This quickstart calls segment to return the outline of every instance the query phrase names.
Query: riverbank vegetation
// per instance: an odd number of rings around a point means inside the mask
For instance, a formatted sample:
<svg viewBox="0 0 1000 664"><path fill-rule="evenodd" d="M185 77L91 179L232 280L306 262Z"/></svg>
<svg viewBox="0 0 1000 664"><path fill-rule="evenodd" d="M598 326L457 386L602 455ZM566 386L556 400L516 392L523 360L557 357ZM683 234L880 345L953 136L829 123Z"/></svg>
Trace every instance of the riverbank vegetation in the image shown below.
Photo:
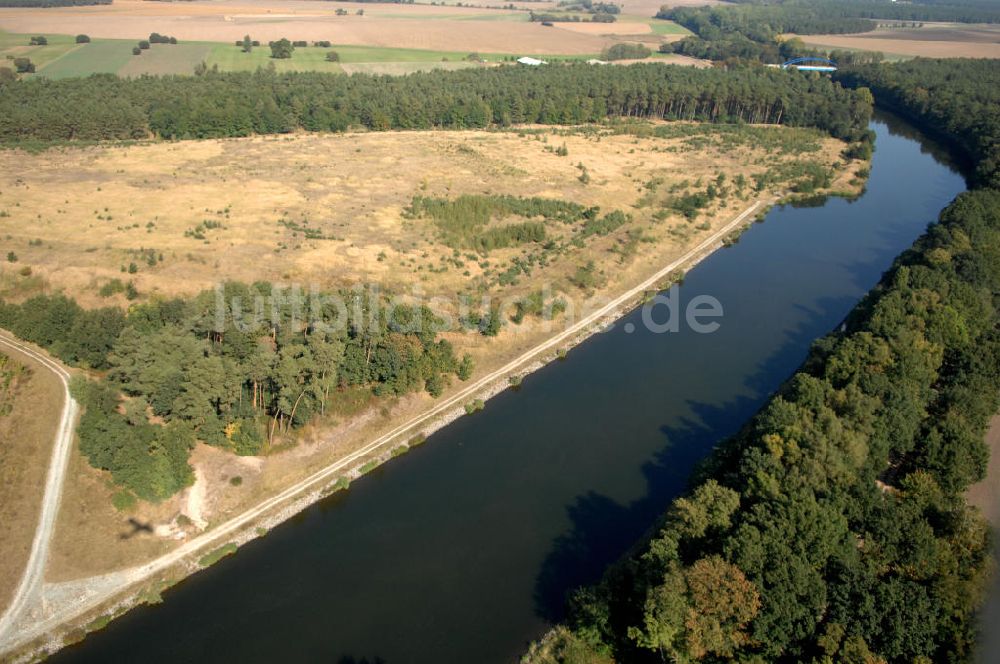
<svg viewBox="0 0 1000 664"><path fill-rule="evenodd" d="M939 662L972 660L976 641L975 617L990 564L990 531L979 513L965 504L965 490L983 476L989 452L982 437L1000 402L1000 314L993 296L1000 288L1000 191L988 186L961 194L917 242L897 259L876 288L851 312L842 329L816 342L806 362L742 431L725 443L697 474L688 493L674 501L651 536L608 572L600 584L574 593L569 624L553 632L527 656L533 662L672 661ZM993 93L976 63L915 62L896 71L892 65L858 71L856 82L889 92L890 106L953 138L979 160L979 182L993 184L993 113L974 133L971 108ZM977 90L966 102L962 90ZM935 87L929 96L923 82Z"/></svg>
<svg viewBox="0 0 1000 664"><path fill-rule="evenodd" d="M976 165L976 180L982 185L1000 188L1000 60L918 59L889 66L855 66L837 74L846 85L870 88L877 97L879 104L902 115L918 126L953 143Z"/></svg>

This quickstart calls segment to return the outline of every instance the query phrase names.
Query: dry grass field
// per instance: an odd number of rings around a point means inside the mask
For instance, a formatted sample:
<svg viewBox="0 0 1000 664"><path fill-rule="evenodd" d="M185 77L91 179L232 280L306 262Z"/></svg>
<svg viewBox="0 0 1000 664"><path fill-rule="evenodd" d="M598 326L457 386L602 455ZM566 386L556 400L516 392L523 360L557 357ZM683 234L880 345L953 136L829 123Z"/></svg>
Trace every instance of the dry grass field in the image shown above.
<svg viewBox="0 0 1000 664"><path fill-rule="evenodd" d="M7 606L27 562L43 496L39 490L44 484L58 421L57 417L43 417L38 414L59 413L62 404L63 388L56 376L27 356L4 347L0 354L0 469L2 473L0 484L0 613Z"/></svg>
<svg viewBox="0 0 1000 664"><path fill-rule="evenodd" d="M18 262L0 264L0 297L23 297L41 290L64 290L88 306L127 303L122 294L100 294L112 280L134 281L142 297L189 294L225 279L315 283L328 289L375 281L384 289L406 294L417 286L427 297L470 293L519 298L547 284L574 304L586 298L601 302L656 272L756 201L782 194L791 182L780 178L755 191L752 176L808 164L836 175L829 188L849 192L860 162L843 163L841 143L811 131L772 127L720 128L674 123L577 128L527 127L503 131L431 131L312 135L57 149L40 154L0 152L0 254L15 251ZM423 393L371 404L371 392L348 391L326 419L304 429L298 441L263 458L240 458L200 445L192 458L200 482L167 502L119 512L111 504L113 489L105 475L90 468L75 450L50 565L51 581L103 572L144 560L343 456L435 402ZM549 222L545 234L562 249L544 254L532 275L501 285L497 278L518 261L538 255L544 248L532 245L476 253L443 247L431 220L403 212L415 195L453 199L462 194L506 194L564 200L630 215L630 221L608 233L585 235L573 223ZM474 356L478 374L498 368L552 334L544 325L508 324L496 339L459 331L445 335L459 350ZM671 199L703 191L722 175L726 191L692 219L671 210ZM592 260L596 267L594 286L582 290L573 279L579 268ZM741 175L749 184L736 190Z"/></svg>
<svg viewBox="0 0 1000 664"><path fill-rule="evenodd" d="M834 48L843 48L882 52L888 55L918 57L916 56L947 58L957 57L980 58L1000 58L1000 25L925 23L922 27L882 29L855 35L813 35L801 37L806 44Z"/></svg>
<svg viewBox="0 0 1000 664"><path fill-rule="evenodd" d="M733 151L687 148L689 139L662 139L573 131L538 130L458 132L436 131L287 136L57 150L35 155L6 150L0 156L0 250L17 252L18 263L6 268L8 289L42 280L90 305L123 301L120 294L102 298L99 291L112 280L132 280L144 296L190 294L224 280L315 283L326 289L376 281L392 291L403 291L418 282L429 295L454 293L505 268L522 250L515 247L492 252L487 261L466 260L463 268L449 267L452 250L437 243L435 227L426 219L406 220L402 214L415 195L453 198L461 194L507 194L562 199L608 211L620 209L648 222L653 207L635 209L650 182L657 181L662 191L685 179L690 188L721 173L749 175L766 170L767 151L743 145ZM675 216L648 229L659 240L670 240L677 233L695 234L694 225ZM582 258L569 253L551 266L550 277L560 278ZM589 172L590 184L580 182L581 164ZM306 239L306 226L323 239ZM17 273L25 266L32 268L30 277ZM557 155L556 148L565 145L567 156Z"/></svg>

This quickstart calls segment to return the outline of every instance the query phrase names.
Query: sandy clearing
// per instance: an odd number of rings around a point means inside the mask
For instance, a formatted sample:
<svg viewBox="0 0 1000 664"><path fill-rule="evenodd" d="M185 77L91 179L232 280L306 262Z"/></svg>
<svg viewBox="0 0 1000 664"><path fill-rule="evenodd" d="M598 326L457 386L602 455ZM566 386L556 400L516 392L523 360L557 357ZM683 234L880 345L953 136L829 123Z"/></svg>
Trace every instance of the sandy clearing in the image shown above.
<svg viewBox="0 0 1000 664"><path fill-rule="evenodd" d="M649 34L653 31L648 24L635 22L601 23L583 22L577 23L573 22L560 22L553 25L559 29L582 34L595 35L620 35Z"/></svg>
<svg viewBox="0 0 1000 664"><path fill-rule="evenodd" d="M1000 413L992 418L985 439L990 451L990 459L986 476L983 480L971 487L967 493L967 499L970 504L980 508L984 516L994 528L1000 528Z"/></svg>

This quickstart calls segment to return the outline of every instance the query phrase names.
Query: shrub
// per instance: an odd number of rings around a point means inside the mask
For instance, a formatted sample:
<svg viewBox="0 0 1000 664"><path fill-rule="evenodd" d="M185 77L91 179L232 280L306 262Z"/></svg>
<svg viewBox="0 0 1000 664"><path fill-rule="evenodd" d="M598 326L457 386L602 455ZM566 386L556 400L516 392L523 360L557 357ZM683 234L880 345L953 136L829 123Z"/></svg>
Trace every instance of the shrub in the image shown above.
<svg viewBox="0 0 1000 664"><path fill-rule="evenodd" d="M18 257L15 252L11 251L7 253L7 261L11 263L14 263L18 261Z"/></svg>
<svg viewBox="0 0 1000 664"><path fill-rule="evenodd" d="M34 36L30 38L30 45L34 45L43 46L48 44L46 36Z"/></svg>
<svg viewBox="0 0 1000 664"><path fill-rule="evenodd" d="M136 56L140 55L142 51L141 50L138 46L134 47L133 46L132 53L135 57Z"/></svg>
<svg viewBox="0 0 1000 664"><path fill-rule="evenodd" d="M227 543L227 544L205 555L199 560L199 564L203 567L207 567L217 562L223 558L236 552L238 546L234 543Z"/></svg>
<svg viewBox="0 0 1000 664"><path fill-rule="evenodd" d="M613 45L602 52L602 59L609 61L628 59L643 59L651 56L651 50L642 44L634 43L619 43Z"/></svg>
<svg viewBox="0 0 1000 664"><path fill-rule="evenodd" d="M24 57L20 57L13 60L16 73L34 73L36 68L29 58Z"/></svg>
<svg viewBox="0 0 1000 664"><path fill-rule="evenodd" d="M134 494L127 490L120 490L112 495L112 503L116 510L123 512L131 511L137 505L137 500Z"/></svg>
<svg viewBox="0 0 1000 664"><path fill-rule="evenodd" d="M138 48L142 49L143 50L148 50L150 47L150 42L146 40L142 40L138 42Z"/></svg>
<svg viewBox="0 0 1000 664"><path fill-rule="evenodd" d="M326 61L333 62L339 62L340 58L339 53L335 51L328 51L325 56Z"/></svg>
<svg viewBox="0 0 1000 664"><path fill-rule="evenodd" d="M243 482L243 478L240 476L234 476L230 478L229 482L231 486L236 487L241 486Z"/></svg>
<svg viewBox="0 0 1000 664"><path fill-rule="evenodd" d="M111 280L99 288L99 295L106 298L125 291L125 285L121 280L116 278Z"/></svg>
<svg viewBox="0 0 1000 664"><path fill-rule="evenodd" d="M79 44L90 43L91 40L89 36L85 34L80 34L75 37L75 43Z"/></svg>
<svg viewBox="0 0 1000 664"><path fill-rule="evenodd" d="M288 39L284 38L270 43L271 53L271 57L277 59L291 59L295 46Z"/></svg>

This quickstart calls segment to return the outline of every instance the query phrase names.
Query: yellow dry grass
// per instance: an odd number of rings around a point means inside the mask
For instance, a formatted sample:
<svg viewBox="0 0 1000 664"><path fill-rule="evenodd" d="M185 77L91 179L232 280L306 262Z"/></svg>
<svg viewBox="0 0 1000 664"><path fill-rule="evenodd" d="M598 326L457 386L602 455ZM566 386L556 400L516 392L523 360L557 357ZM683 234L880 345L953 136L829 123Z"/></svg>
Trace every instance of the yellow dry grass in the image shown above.
<svg viewBox="0 0 1000 664"><path fill-rule="evenodd" d="M661 193L683 181L708 181L720 173L749 176L793 155L769 153L751 140L735 144L711 141L695 150L681 138L661 139L596 131L537 129L516 131L434 131L273 137L59 150L39 155L0 152L0 207L12 216L0 218L0 251L16 245L23 265L90 305L114 302L97 296L96 289L110 278L134 278L144 293L191 293L223 279L315 282L327 288L376 281L385 289L407 292L417 284L428 297L464 291L483 271L476 261L467 260L463 269L436 270L453 252L437 244L428 221L404 219L401 212L415 194L453 197L465 193L500 193L557 198L631 213L635 221L609 236L592 238L517 285L492 290L499 297L518 296L548 283L572 300L580 297L566 279L583 261L594 260L604 275L594 299L601 302L648 277L724 224L756 198L773 196L772 190L731 198L726 207L712 206L694 224L676 216L657 222L651 217L658 207L644 202L654 181ZM243 459L200 445L191 459L207 486L197 496L198 512L209 524L222 522L429 408L435 401L423 393L371 404L369 394L344 394L336 415L305 428L299 438L265 459ZM135 512L119 513L109 504L112 488L106 475L90 468L75 451L49 567L49 580L64 580L108 571L149 559L197 531L177 516L192 511L186 492L156 506L141 504ZM530 349L554 332L540 324L507 325L494 340L475 334L448 333L449 341L473 356L481 376ZM842 143L820 138L821 149L804 156L836 167L841 174L833 187L843 191L859 163L844 169L839 159ZM120 268L139 247L155 247L165 261L152 269L142 263L137 275L121 275ZM276 222L280 218L301 220L339 239L306 241ZM225 226L205 232L208 242L185 236L184 231L209 218ZM624 258L620 252L630 229L648 238ZM509 249L489 253L493 269L500 269L521 250ZM580 182L578 163L587 166L589 186ZM6 283L17 283L12 266L4 266ZM569 156L558 156L552 149L565 144ZM457 381L444 394L459 390Z"/></svg>
<svg viewBox="0 0 1000 664"><path fill-rule="evenodd" d="M0 358L5 357L28 369L28 373L21 376L14 391L6 396L13 398L10 412L5 415L0 412L0 613L7 606L27 562L38 519L46 473L51 454L63 397L62 385L56 376L28 356L5 347L0 347ZM0 406L4 406L5 396L0 394Z"/></svg>

